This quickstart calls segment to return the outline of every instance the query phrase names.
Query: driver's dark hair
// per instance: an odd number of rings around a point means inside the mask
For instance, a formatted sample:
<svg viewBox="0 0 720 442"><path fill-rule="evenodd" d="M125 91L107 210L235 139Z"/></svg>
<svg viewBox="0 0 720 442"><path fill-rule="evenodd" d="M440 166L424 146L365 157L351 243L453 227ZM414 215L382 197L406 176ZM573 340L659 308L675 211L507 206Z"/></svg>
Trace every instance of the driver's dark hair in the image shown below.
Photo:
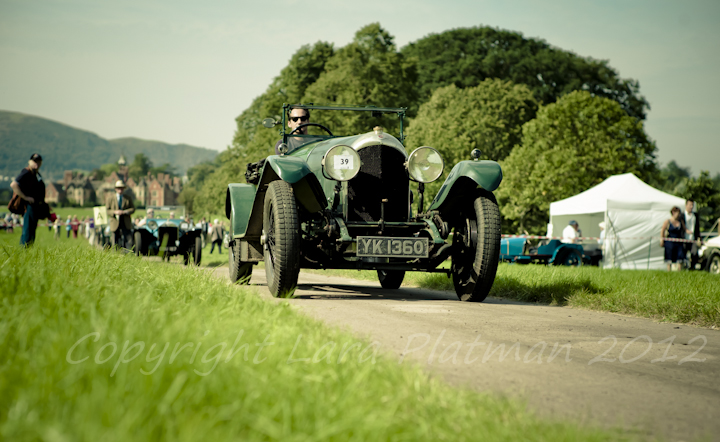
<svg viewBox="0 0 720 442"><path fill-rule="evenodd" d="M290 119L290 115L293 109L302 109L305 111L308 118L308 122L310 119L310 110L303 107L302 106L302 105L298 103L299 104L294 105L289 108L287 112L287 116L288 120Z"/></svg>

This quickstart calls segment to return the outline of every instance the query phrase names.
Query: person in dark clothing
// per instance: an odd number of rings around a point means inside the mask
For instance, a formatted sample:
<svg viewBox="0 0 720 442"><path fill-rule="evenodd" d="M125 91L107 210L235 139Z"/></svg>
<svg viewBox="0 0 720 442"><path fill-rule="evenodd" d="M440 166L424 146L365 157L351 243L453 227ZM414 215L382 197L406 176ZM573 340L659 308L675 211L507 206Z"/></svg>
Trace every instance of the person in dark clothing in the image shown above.
<svg viewBox="0 0 720 442"><path fill-rule="evenodd" d="M11 184L11 187L18 196L27 202L24 215L22 235L21 234L20 245L24 246L28 246L34 243L39 216L40 206L45 202L45 185L39 171L42 164L42 159L41 155L34 153L28 162L28 167L24 168Z"/></svg>
<svg viewBox="0 0 720 442"><path fill-rule="evenodd" d="M684 218L681 214L681 210L677 207L671 208L671 218L666 220L663 224L661 233L660 246L665 248L665 260L668 271L672 271L672 265L676 263L678 271L682 269L683 263L685 259L685 250L683 242L676 240L684 240L687 230L685 224ZM667 242L665 238L671 238Z"/></svg>

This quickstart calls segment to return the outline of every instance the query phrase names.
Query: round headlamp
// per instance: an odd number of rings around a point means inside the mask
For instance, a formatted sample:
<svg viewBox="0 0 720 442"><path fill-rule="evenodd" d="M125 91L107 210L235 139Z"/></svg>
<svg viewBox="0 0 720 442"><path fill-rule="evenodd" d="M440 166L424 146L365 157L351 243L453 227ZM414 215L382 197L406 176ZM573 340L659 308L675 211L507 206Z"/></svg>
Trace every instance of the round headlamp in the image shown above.
<svg viewBox="0 0 720 442"><path fill-rule="evenodd" d="M429 183L438 179L442 174L444 167L444 163L439 153L431 147L423 146L413 151L408 158L407 165L408 175L415 181L425 183Z"/></svg>
<svg viewBox="0 0 720 442"><path fill-rule="evenodd" d="M353 148L345 145L336 145L327 151L322 161L323 170L326 177L338 181L347 181L355 177L359 171L361 163L359 156Z"/></svg>

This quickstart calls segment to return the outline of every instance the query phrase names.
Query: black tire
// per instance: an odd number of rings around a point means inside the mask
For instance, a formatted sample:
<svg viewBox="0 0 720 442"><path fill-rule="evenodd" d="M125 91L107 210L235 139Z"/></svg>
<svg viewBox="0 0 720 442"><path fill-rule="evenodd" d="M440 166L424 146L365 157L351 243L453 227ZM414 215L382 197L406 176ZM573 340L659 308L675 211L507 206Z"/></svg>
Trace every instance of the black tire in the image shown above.
<svg viewBox="0 0 720 442"><path fill-rule="evenodd" d="M501 231L500 226L500 215L497 203L493 194L483 189L479 189L473 204L466 206L462 212L463 220L460 224L455 226L453 238L452 264L451 269L454 288L459 299L463 301L481 302L485 300L491 290L496 274L499 260Z"/></svg>
<svg viewBox="0 0 720 442"><path fill-rule="evenodd" d="M715 253L711 257L707 268L709 273L713 274L720 275L720 254Z"/></svg>
<svg viewBox="0 0 720 442"><path fill-rule="evenodd" d="M140 231L136 231L134 234L134 241L135 255L139 257L143 255L142 250L143 243L142 242L142 235Z"/></svg>
<svg viewBox="0 0 720 442"><path fill-rule="evenodd" d="M582 256L578 250L573 249L569 249L563 251L559 253L555 260L553 261L553 265L557 265L578 267L582 265Z"/></svg>
<svg viewBox="0 0 720 442"><path fill-rule="evenodd" d="M377 270L378 278L380 283L383 288L388 289L398 289L401 285L405 275L405 271L391 270Z"/></svg>
<svg viewBox="0 0 720 442"><path fill-rule="evenodd" d="M263 225L263 232L265 240L264 249L264 255L267 283L271 294L276 297L288 297L292 295L297 285L300 265L299 244L299 226L296 202L291 185L283 181L273 181L268 187L264 202Z"/></svg>
<svg viewBox="0 0 720 442"><path fill-rule="evenodd" d="M192 256L194 265L199 266L201 262L202 254L202 240L199 236L194 239L194 246L192 250L193 251Z"/></svg>
<svg viewBox="0 0 720 442"><path fill-rule="evenodd" d="M253 264L240 261L240 246L239 242L235 242L228 248L229 258L229 274L231 282L243 285L249 285L252 274Z"/></svg>

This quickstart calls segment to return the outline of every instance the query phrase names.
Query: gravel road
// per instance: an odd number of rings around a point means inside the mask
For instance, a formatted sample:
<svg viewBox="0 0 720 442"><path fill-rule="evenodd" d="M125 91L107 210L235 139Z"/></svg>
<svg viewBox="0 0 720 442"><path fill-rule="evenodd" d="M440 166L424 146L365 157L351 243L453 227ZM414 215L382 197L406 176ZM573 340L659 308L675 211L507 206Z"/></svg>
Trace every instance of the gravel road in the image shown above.
<svg viewBox="0 0 720 442"><path fill-rule="evenodd" d="M619 426L639 435L657 436L671 440L691 440L701 437L720 441L720 333L716 330L607 313L523 303L490 297L482 304L460 303L453 293L412 288L384 291L377 282L362 281L301 272L296 298L288 301L306 314L377 342L382 350L395 356L400 364L418 363L453 384L481 391L492 391L526 400L530 408L542 416L574 420L590 425ZM252 283L262 297L273 299L267 290L264 269L254 269ZM227 267L219 267L213 272L228 281Z"/></svg>

